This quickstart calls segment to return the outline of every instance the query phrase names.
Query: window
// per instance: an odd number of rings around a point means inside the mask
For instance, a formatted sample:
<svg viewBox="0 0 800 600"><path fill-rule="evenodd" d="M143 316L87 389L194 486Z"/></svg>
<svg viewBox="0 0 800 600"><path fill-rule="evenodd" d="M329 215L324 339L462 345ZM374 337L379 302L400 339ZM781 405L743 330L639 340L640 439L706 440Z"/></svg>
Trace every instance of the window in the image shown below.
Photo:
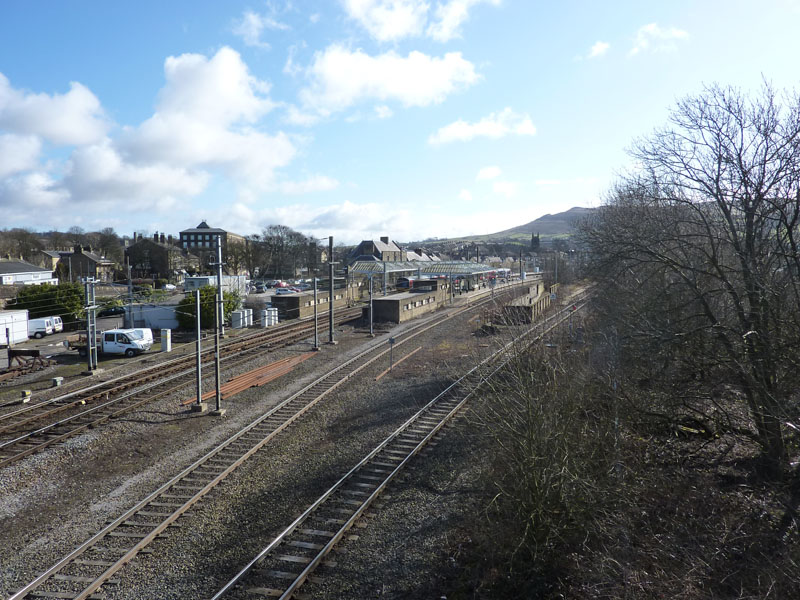
<svg viewBox="0 0 800 600"><path fill-rule="evenodd" d="M104 341L107 342L114 342L115 340L115 334L113 333L108 333L104 334Z"/></svg>

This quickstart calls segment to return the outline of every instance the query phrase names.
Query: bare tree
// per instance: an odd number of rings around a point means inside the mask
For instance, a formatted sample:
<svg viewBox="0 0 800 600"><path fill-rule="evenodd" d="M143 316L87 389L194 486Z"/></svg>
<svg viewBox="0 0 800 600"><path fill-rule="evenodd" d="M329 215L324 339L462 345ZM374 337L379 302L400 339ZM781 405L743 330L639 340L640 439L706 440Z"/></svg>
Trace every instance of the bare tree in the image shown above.
<svg viewBox="0 0 800 600"><path fill-rule="evenodd" d="M799 260L797 250L797 227L800 216L800 96L787 94L784 104L766 83L758 97L750 98L733 89L714 86L677 104L668 126L635 143L630 153L642 167L611 193L608 203L582 230L595 255L595 269L609 289L626 295L621 308L629 310L620 319L631 339L649 340L668 349L652 357L661 361L667 373L679 354L688 366L691 356L715 372L712 379L704 367L695 378L732 384L748 411L754 431L772 474L780 474L787 463L784 423L798 415L791 399L797 383L796 343L800 332Z"/></svg>

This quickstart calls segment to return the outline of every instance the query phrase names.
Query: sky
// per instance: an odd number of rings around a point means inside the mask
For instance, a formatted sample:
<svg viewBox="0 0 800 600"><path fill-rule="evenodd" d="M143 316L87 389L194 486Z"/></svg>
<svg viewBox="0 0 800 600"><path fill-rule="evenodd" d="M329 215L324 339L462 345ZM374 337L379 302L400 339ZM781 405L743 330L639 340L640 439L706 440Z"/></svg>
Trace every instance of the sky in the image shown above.
<svg viewBox="0 0 800 600"><path fill-rule="evenodd" d="M211 1L3 0L0 4L0 228L25 227L39 231L112 227L120 234L164 232L176 234L201 222L241 234L257 233L270 224L286 225L306 234L348 244L385 235L402 242L496 232L575 206L599 206L606 191L632 165L625 148L665 124L676 102L716 82L755 94L766 80L778 89L795 90L800 74L800 0L718 0L623 1L445 0Z"/></svg>

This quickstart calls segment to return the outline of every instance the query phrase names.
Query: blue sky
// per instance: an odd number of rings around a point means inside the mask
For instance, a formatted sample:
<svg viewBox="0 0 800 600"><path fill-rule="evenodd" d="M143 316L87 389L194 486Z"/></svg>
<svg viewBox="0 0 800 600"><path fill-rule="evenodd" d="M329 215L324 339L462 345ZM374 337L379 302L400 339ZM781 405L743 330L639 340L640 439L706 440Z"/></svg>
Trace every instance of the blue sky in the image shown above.
<svg viewBox="0 0 800 600"><path fill-rule="evenodd" d="M199 1L141 2L4 0L0 7L0 226L64 230L75 224L91 231L108 225L129 236L133 231L177 233L202 221L246 235L278 222L312 235L349 243L384 234L402 241L497 231L576 206L596 206L617 175L630 166L625 147L665 123L674 102L714 82L756 92L764 78L780 89L795 89L800 71L800 1L540 2L517 0L365 0L226 2Z"/></svg>

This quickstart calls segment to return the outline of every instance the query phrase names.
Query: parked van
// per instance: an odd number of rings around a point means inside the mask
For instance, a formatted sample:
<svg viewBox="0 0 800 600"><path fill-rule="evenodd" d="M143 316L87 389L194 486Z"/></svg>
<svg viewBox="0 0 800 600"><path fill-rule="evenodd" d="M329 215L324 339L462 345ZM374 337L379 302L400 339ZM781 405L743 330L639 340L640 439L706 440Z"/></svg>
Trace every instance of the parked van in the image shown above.
<svg viewBox="0 0 800 600"><path fill-rule="evenodd" d="M63 322L60 316L51 316L50 319L52 319L53 325L53 329L55 333L58 333L63 331Z"/></svg>
<svg viewBox="0 0 800 600"><path fill-rule="evenodd" d="M123 354L129 358L147 351L152 347L152 331L148 329L111 329L98 334L97 345L98 354L103 355ZM77 350L80 356L84 357L88 354L86 334L82 332L76 340L67 340L68 347Z"/></svg>
<svg viewBox="0 0 800 600"><path fill-rule="evenodd" d="M45 318L30 319L28 322L28 335L38 339L54 333L54 325L52 317L43 317Z"/></svg>

